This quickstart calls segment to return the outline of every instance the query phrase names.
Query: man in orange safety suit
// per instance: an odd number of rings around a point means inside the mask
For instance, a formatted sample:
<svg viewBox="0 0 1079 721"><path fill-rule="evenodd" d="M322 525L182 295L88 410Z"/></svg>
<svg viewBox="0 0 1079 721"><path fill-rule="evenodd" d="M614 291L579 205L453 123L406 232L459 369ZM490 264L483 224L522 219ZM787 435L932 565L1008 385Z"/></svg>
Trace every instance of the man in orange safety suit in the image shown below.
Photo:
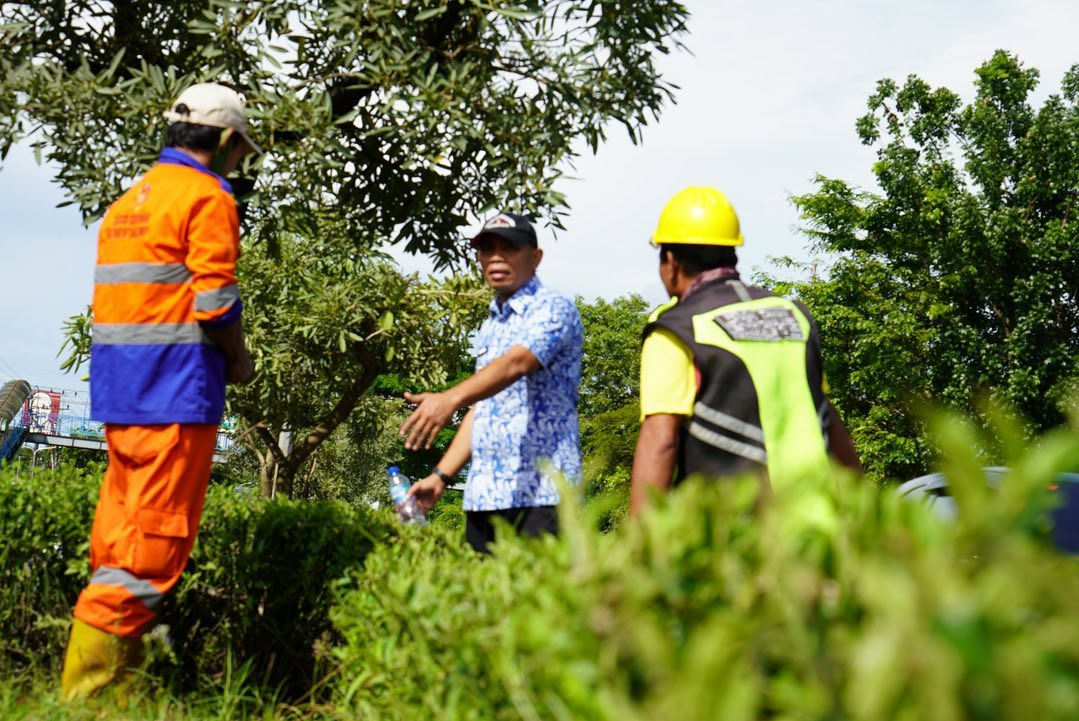
<svg viewBox="0 0 1079 721"><path fill-rule="evenodd" d="M104 422L109 459L92 528L90 554L92 578L77 600L61 681L62 696L68 700L82 699L121 679L141 659L142 639L164 595L177 583L192 548L199 524L228 383L249 381L254 369L241 332L241 302L234 269L239 255L239 220L231 188L225 178L247 153L261 152L247 135L243 97L221 85L206 83L187 88L163 116L170 122L160 159L111 206L100 226L94 293L90 383L93 419Z"/></svg>

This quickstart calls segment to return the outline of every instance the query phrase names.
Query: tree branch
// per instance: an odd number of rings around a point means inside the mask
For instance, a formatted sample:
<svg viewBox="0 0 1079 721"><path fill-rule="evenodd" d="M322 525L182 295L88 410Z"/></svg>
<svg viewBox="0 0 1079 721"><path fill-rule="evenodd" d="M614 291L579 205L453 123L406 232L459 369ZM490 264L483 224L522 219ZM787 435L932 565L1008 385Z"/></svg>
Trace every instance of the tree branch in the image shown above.
<svg viewBox="0 0 1079 721"><path fill-rule="evenodd" d="M259 437L264 443L264 445L268 448L276 463L281 466L286 466L289 462L289 457L286 457L279 445L277 440L265 425L256 425L255 430Z"/></svg>
<svg viewBox="0 0 1079 721"><path fill-rule="evenodd" d="M358 347L355 352L364 368L361 374L341 397L332 410L320 419L318 423L295 448L289 459L289 463L297 467L304 462L325 439L347 418L363 395L381 371L380 366L368 352Z"/></svg>

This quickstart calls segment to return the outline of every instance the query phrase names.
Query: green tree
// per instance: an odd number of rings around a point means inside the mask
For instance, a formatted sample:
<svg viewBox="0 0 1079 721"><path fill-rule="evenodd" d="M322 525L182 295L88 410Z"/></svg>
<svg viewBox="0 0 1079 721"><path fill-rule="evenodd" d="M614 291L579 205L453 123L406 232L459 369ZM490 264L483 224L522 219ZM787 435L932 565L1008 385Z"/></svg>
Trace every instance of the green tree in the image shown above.
<svg viewBox="0 0 1079 721"><path fill-rule="evenodd" d="M376 453L378 465L401 455L400 443L393 454L386 452L387 419L400 416L403 390L436 387L462 375L467 337L486 308L491 294L476 275L460 275L441 280L421 281L416 275L405 276L380 253L356 254L341 246L349 241L331 236L314 241L285 234L272 250L268 243L255 244L241 257L237 271L245 296L244 328L258 371L249 385L230 387L226 416L235 419L238 441L256 457L262 496L360 498L363 483L373 478L370 464ZM352 481L322 489L312 487L314 453L358 410L359 416L338 434L337 444L362 436L372 443L372 448L344 453L345 458L362 458L366 464ZM85 315L72 318L65 327L70 355L63 367L76 370L88 360L90 327ZM339 467L343 453L331 451ZM375 391L370 403L362 403L371 389ZM397 402L385 403L390 394ZM302 473L300 488L294 485Z"/></svg>
<svg viewBox="0 0 1079 721"><path fill-rule="evenodd" d="M654 57L677 46L687 14L680 2L594 1L367 0L360 3L205 0L175 2L75 0L68 2L6 2L0 10L0 154L24 137L58 169L55 180L88 221L99 216L127 183L154 162L164 128L160 113L188 84L211 79L241 89L248 98L254 138L269 152L246 165L234 186L239 196L246 235L266 247L246 256L243 282L250 338L255 345L260 381L233 394L230 403L262 441L264 493L274 474L284 491L314 451L347 417L375 378L386 371L436 384L445 366L419 352L420 344L442 336L426 334L416 284L376 260L390 243L431 256L438 266L457 266L468 255L458 229L494 206L517 207L558 223L566 201L554 185L581 147L597 148L612 122L621 124L635 141L674 90L655 72ZM291 453L282 452L278 439L288 429L296 440ZM292 305L300 296L312 307Z"/></svg>
<svg viewBox="0 0 1079 721"><path fill-rule="evenodd" d="M123 187L155 159L164 128L161 113L186 85L212 79L241 89L248 98L255 138L269 151L237 186L246 205L245 224L271 242L284 232L319 237L328 217L360 248L398 242L447 264L461 258L458 229L484 209L507 204L547 215L557 222L565 198L553 187L567 163L582 147L597 148L612 121L621 124L635 140L674 89L658 77L653 58L677 45L687 14L682 4L665 0L524 0L368 0L357 2L274 0L240 3L229 0L184 0L179 2L74 0L69 2L4 2L0 10L0 152L25 136L58 168L55 179L88 220L99 216Z"/></svg>
<svg viewBox="0 0 1079 721"><path fill-rule="evenodd" d="M380 374L392 372L428 387L458 374L462 348L479 312L486 307L490 293L475 276L455 276L443 281L421 282L416 276L404 276L379 255L349 253L343 246L349 240L328 238L314 240L282 236L273 255L266 244L256 245L241 258L238 275L245 294L245 327L259 373L251 384L233 389L229 399L229 412L237 415L260 443L249 444L260 460L262 494L294 495L293 481L319 448L358 407L365 414L383 414L384 404L359 404ZM381 425L376 417L355 418L355 427L368 429L373 437L381 437Z"/></svg>
<svg viewBox="0 0 1079 721"><path fill-rule="evenodd" d="M590 303L577 299L584 331L579 410L584 477L589 495L605 497L610 505L601 522L606 527L613 525L627 511L630 471L639 428L639 373L641 338L649 308L641 295L631 294L609 301L598 299Z"/></svg>
<svg viewBox="0 0 1079 721"><path fill-rule="evenodd" d="M974 101L965 104L957 94L912 76L903 84L881 80L856 128L863 143L878 149L874 172L881 192L861 191L843 180L818 177L816 192L794 198L815 250L833 259L826 275L779 286L804 298L821 326L832 398L850 425L869 471L901 479L925 470L931 453L915 409L922 403L973 411L984 397L1012 404L1040 430L1062 421L1062 406L1079 370L1079 148L1079 64L1066 73L1061 90L1036 109L1029 101L1040 74L1001 50L977 70Z"/></svg>
<svg viewBox="0 0 1079 721"><path fill-rule="evenodd" d="M307 466L297 478L294 496L303 499L343 500L350 503L368 505L376 501L388 503L386 468L400 458L402 446L397 430L407 416L407 406L402 398L384 398L371 391L362 398L351 415L318 449Z"/></svg>
<svg viewBox="0 0 1079 721"><path fill-rule="evenodd" d="M576 302L581 315L584 334L579 410L580 416L590 416L615 410L636 402L639 392L639 370L641 337L648 311L647 302L639 294L632 294L609 301L599 298L589 304L579 297Z"/></svg>

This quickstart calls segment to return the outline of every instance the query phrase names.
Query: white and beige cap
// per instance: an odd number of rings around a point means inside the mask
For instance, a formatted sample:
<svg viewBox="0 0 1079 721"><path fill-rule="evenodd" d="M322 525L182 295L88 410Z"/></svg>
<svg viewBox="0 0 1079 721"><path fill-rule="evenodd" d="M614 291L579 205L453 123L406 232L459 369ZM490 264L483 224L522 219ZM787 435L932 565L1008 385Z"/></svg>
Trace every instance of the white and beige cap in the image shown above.
<svg viewBox="0 0 1079 721"><path fill-rule="evenodd" d="M200 83L191 86L184 90L172 105L171 109L163 113L163 117L171 123L180 122L219 128L232 128L242 137L254 153L262 155L262 150L251 140L246 131L247 126L244 108L246 101L242 95L225 86L214 83ZM187 113L178 112L179 106L186 106Z"/></svg>

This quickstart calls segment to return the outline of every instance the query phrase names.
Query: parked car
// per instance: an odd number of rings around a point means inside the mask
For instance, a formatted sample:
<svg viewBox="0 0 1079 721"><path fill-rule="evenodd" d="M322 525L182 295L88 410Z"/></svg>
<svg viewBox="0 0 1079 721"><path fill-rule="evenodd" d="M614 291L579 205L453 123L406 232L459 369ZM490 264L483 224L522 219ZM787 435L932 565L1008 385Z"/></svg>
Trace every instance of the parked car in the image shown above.
<svg viewBox="0 0 1079 721"><path fill-rule="evenodd" d="M1060 494L1060 503L1050 511L1050 518L1053 524L1052 538L1055 545L1066 553L1079 554L1079 473L1061 473L1056 476L1048 488L1049 492ZM940 472L919 477L906 482L898 487L897 492L903 497L924 499L940 517L951 520L956 518L958 511L955 499L951 496L947 478ZM984 471L987 484L994 488L998 487L1010 471L1005 467L985 467Z"/></svg>

